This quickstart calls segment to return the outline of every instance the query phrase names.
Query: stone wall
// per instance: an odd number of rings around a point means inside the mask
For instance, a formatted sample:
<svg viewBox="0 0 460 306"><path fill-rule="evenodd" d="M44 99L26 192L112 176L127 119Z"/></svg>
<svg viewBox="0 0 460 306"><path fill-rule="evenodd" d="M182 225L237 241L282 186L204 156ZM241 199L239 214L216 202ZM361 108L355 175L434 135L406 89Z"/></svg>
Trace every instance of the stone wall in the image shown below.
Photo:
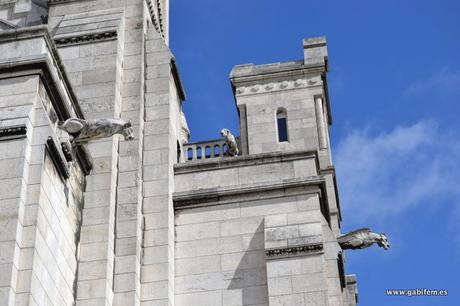
<svg viewBox="0 0 460 306"><path fill-rule="evenodd" d="M188 162L175 167L175 222L176 236L175 249L176 303L181 306L190 303L209 305L341 305L343 295L338 277L337 260L340 249L334 239L328 202L330 190L326 179L319 174L317 156L314 152L292 151L257 154L225 159Z"/></svg>
<svg viewBox="0 0 460 306"><path fill-rule="evenodd" d="M66 139L66 134L57 128L58 120L63 120L67 116L78 116L78 110L75 105L69 85L61 73L57 59L46 30L42 28L5 32L0 34L0 50L5 49L0 65L0 115L1 120L0 147L2 164L2 189L0 189L2 230L2 243L6 248L2 248L2 273L0 305L26 305L33 304L42 305L56 303L60 305L73 305L76 293L76 283L78 247L80 236L81 211L83 202L83 191L85 187L85 170L79 158L65 155L60 143ZM12 48L11 41L12 37L21 39ZM23 63L26 55L28 60L27 64Z"/></svg>
<svg viewBox="0 0 460 306"><path fill-rule="evenodd" d="M275 246L267 243L265 236L273 219L283 213L291 219L293 217L313 214L320 218L318 197L310 195L283 196L279 193L272 192L273 197L261 200L251 200L237 199L234 203L180 210L176 212L176 305L282 305L290 299L303 298L302 292L320 292L323 298L322 302L315 305L325 305L325 280L320 272L325 269L323 256L294 258L293 264L286 262L291 259L275 260L266 260L266 250ZM310 228L304 226L300 229L309 231L308 236L315 235ZM292 238L299 238L299 233L296 227L296 233L292 233ZM293 302L285 305L312 305ZM306 266L302 262L313 262ZM295 264L298 268L290 268ZM307 218L301 222L307 222Z"/></svg>

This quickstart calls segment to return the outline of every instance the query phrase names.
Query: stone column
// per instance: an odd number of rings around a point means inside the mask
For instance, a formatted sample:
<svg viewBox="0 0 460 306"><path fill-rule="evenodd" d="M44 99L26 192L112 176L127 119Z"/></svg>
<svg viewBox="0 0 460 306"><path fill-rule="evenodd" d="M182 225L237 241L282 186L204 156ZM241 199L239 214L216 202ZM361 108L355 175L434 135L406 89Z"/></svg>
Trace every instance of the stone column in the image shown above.
<svg viewBox="0 0 460 306"><path fill-rule="evenodd" d="M247 105L243 104L238 106L239 114L240 137L241 147L241 154L239 155L245 155L249 154L248 141L248 132L247 119L246 106Z"/></svg>
<svg viewBox="0 0 460 306"><path fill-rule="evenodd" d="M319 96L316 96L315 99L316 112L317 120L318 132L319 142L319 146L320 150L323 150L328 148L328 143L325 118L323 104L323 98Z"/></svg>

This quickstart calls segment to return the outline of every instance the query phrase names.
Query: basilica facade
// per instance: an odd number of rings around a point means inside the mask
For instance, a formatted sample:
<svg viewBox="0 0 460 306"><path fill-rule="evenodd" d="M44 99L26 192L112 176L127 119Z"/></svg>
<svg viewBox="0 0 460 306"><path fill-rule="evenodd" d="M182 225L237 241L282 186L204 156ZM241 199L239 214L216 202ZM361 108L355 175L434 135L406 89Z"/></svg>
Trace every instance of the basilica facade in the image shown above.
<svg viewBox="0 0 460 306"><path fill-rule="evenodd" d="M353 239L341 234L341 216L335 171L331 158L329 131L332 120L327 84L328 58L325 37L303 39L304 58L296 61L256 65L250 64L236 65L229 75L239 117L239 133L222 129L222 138L190 143L187 118L198 114L182 112L186 97L174 56L169 47L169 0L1 0L0 7L0 305L155 306L247 306L280 305L349 306L357 304L356 278L346 270L344 249L361 247Z"/></svg>

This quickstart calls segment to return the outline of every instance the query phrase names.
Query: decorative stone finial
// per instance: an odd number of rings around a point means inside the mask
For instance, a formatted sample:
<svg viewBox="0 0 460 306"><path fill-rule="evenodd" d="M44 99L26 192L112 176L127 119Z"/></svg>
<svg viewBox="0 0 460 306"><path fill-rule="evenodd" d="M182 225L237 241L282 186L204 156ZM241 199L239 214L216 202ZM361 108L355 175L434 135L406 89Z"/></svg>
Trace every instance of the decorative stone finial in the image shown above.
<svg viewBox="0 0 460 306"><path fill-rule="evenodd" d="M116 134L120 134L124 136L125 140L130 140L135 139L132 126L130 121L127 122L122 119L101 119L85 120L77 118L70 118L57 126L59 128L65 131L73 137L72 142L77 143L85 142L96 139L110 137Z"/></svg>
<svg viewBox="0 0 460 306"><path fill-rule="evenodd" d="M362 249L367 248L376 243L381 247L387 250L390 246L386 235L383 233L380 234L372 232L372 230L368 228L363 228L356 230L344 235L338 237L337 240L342 249Z"/></svg>
<svg viewBox="0 0 460 306"><path fill-rule="evenodd" d="M225 141L226 145L227 143L228 148L227 152L228 156L238 156L239 152L238 146L237 145L236 140L233 134L228 129L224 128L220 132Z"/></svg>

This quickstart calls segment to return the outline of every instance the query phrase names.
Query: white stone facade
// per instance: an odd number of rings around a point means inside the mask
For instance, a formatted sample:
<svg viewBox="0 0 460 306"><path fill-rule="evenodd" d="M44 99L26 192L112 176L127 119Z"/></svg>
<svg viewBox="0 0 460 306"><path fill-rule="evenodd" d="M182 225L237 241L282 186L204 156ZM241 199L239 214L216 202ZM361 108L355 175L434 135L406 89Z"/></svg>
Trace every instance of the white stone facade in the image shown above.
<svg viewBox="0 0 460 306"><path fill-rule="evenodd" d="M154 306L307 305L356 305L356 277L344 275L343 254L336 238L340 233L340 212L334 170L330 156L329 131L331 119L326 80L327 52L325 38L304 39L305 60L256 66L251 64L236 66L230 74L240 118L239 154L235 157L226 156L223 139L189 144L183 107L185 96L173 55L168 47L169 5L168 0L91 0L11 1L0 4L0 305ZM118 136L71 145L68 134L56 126L70 117L93 119L102 118L120 118L131 121L136 139L129 142ZM286 124L287 141L280 141L281 124ZM48 25L36 26L40 19Z"/></svg>

